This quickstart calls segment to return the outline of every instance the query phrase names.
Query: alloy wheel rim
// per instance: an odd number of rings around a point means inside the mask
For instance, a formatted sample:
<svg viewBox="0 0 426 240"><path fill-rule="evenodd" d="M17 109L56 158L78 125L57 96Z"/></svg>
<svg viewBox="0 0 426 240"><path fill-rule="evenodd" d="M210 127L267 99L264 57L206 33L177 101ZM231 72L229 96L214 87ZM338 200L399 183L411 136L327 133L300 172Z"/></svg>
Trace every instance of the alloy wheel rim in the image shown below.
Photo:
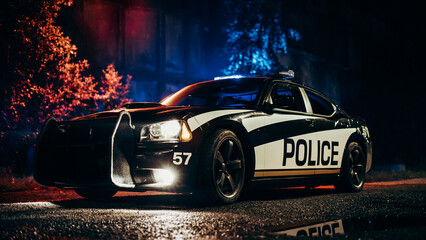
<svg viewBox="0 0 426 240"><path fill-rule="evenodd" d="M356 148L351 151L349 158L350 162L350 168L349 170L351 177L352 182L355 187L359 187L363 184L365 175L364 166L364 162L359 148Z"/></svg>
<svg viewBox="0 0 426 240"><path fill-rule="evenodd" d="M226 139L217 149L215 153L214 164L215 183L217 188L223 196L229 198L233 198L239 191L241 187L244 174L244 170L243 155L242 150L240 146L230 139Z"/></svg>

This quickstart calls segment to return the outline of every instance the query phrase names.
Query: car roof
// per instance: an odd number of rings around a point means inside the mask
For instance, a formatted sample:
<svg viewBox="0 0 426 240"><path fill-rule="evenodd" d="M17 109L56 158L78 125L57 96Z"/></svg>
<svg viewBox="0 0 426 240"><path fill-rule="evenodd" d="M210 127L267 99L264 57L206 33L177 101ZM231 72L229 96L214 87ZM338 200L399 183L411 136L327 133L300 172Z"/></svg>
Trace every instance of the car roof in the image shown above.
<svg viewBox="0 0 426 240"><path fill-rule="evenodd" d="M276 76L269 77L271 76L267 76L247 77L240 76L232 78L232 77L220 79L205 81L193 84L193 85L204 84L202 83L221 81L233 81L237 80L241 81L250 80L259 80L259 82L263 82L267 84L271 83L275 81L279 81L294 86L303 88L320 96L324 98L330 102L335 105L338 105L325 94L320 91L313 88L304 84L297 82L300 80L296 78L284 79Z"/></svg>
<svg viewBox="0 0 426 240"><path fill-rule="evenodd" d="M324 98L329 101L335 105L336 105L333 100L332 100L325 94L320 91L313 88L304 84L297 82L298 80L297 78L285 79L274 77L243 77L238 79L241 79L239 80L249 79L253 79L255 78L261 80L259 81L272 82L277 81L281 82L294 86L303 88L316 94Z"/></svg>

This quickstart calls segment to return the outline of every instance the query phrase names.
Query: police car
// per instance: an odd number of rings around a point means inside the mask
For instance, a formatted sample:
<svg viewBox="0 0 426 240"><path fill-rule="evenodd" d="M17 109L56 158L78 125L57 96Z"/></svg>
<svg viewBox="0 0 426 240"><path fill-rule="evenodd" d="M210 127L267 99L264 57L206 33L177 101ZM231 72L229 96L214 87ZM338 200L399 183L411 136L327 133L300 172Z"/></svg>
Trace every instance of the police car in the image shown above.
<svg viewBox="0 0 426 240"><path fill-rule="evenodd" d="M109 198L119 191L145 191L150 190L186 193L219 203L228 203L236 201L245 187L258 184L266 186L314 186L332 183L338 191L357 192L363 188L365 176L372 164L372 143L366 123L362 119L352 117L318 91L290 80L291 74L287 73L278 77L230 77L197 83L186 87L157 103L129 103L116 110L97 113L61 122L51 119L46 121L38 139L36 159L35 179L43 185L74 189L79 195L91 199Z"/></svg>

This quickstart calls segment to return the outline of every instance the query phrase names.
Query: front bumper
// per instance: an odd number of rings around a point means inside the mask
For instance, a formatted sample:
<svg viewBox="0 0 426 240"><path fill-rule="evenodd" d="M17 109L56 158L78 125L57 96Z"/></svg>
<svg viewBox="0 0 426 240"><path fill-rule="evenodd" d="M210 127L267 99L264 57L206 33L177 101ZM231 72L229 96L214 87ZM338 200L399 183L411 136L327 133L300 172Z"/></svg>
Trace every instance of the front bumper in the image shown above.
<svg viewBox="0 0 426 240"><path fill-rule="evenodd" d="M134 191L156 190L160 191L191 192L195 184L197 173L199 142L175 143L137 143L137 131L132 123L131 116L128 112L124 111L111 118L78 121L58 122L53 119L47 120L37 142L35 177L36 181L43 185L65 188L103 188ZM175 161L183 153L191 156L186 163Z"/></svg>

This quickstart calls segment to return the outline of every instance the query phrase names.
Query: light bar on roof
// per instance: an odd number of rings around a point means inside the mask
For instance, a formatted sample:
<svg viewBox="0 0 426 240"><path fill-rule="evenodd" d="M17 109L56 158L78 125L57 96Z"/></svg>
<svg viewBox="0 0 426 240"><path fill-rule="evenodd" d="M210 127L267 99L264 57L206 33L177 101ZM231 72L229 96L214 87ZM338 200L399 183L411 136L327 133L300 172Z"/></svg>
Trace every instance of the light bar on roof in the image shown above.
<svg viewBox="0 0 426 240"><path fill-rule="evenodd" d="M280 75L284 76L285 80L287 78L294 78L295 75L294 71L290 70L286 72L279 72L279 76Z"/></svg>
<svg viewBox="0 0 426 240"><path fill-rule="evenodd" d="M231 76L227 76L215 77L214 80L218 80L231 79L235 79L242 78L245 76L239 75L229 75Z"/></svg>

